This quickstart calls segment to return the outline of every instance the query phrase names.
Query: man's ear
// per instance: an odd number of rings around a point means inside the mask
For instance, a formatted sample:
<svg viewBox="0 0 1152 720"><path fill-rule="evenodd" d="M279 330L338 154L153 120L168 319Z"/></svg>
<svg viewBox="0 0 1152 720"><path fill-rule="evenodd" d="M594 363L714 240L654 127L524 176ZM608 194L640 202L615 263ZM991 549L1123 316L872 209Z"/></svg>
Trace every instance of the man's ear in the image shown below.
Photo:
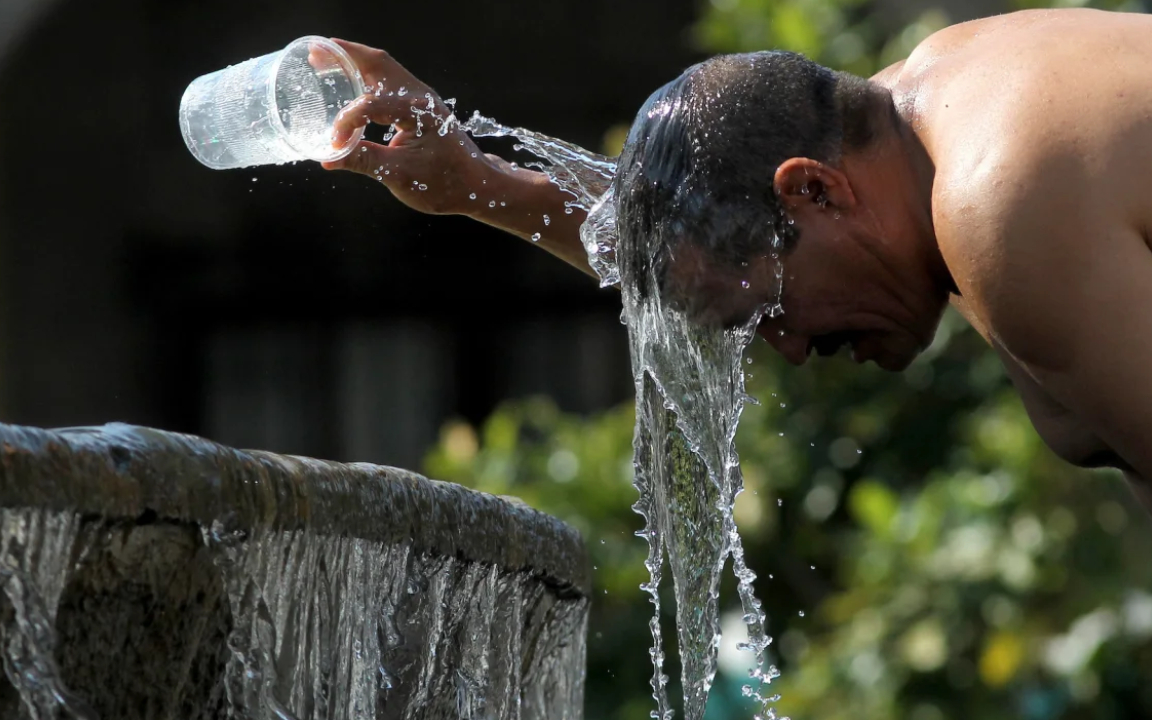
<svg viewBox="0 0 1152 720"><path fill-rule="evenodd" d="M774 191L788 210L797 210L807 205L816 205L837 210L846 210L856 205L856 199L847 177L841 170L808 158L789 158L777 168L774 178Z"/></svg>

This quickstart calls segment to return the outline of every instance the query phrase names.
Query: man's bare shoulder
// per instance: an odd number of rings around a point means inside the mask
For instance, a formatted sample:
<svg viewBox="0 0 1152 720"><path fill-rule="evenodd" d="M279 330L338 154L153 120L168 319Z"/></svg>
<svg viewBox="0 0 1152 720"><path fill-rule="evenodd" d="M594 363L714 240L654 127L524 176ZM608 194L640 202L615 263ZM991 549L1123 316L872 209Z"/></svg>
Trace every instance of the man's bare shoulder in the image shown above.
<svg viewBox="0 0 1152 720"><path fill-rule="evenodd" d="M1146 68L1151 66L1152 22L1118 13L1037 13L999 26L984 24L976 35L1002 35L992 48L974 39L927 81L922 119L924 142L936 166L933 200L934 225L941 250L968 304L996 334L1009 333L1032 340L1045 335L1034 315L1057 315L1057 304L1073 296L1078 274L1109 244L1140 236L1152 221L1152 89ZM1087 23L1071 42L1054 49L1054 39L1071 22Z"/></svg>
<svg viewBox="0 0 1152 720"><path fill-rule="evenodd" d="M1043 158L1066 146L1085 156L1130 151L1138 135L1152 133L1152 82L1147 69L1152 66L1152 17L1087 10L1050 10L1015 13L957 25L936 33L918 46L903 66L893 94L903 92L915 98L917 131L937 165L961 174L971 172L989 156L1020 155L1030 151ZM1152 142L1147 157L1152 162Z"/></svg>
<svg viewBox="0 0 1152 720"><path fill-rule="evenodd" d="M1033 270L1040 271L1040 263L1025 260L1030 256L1056 254L1055 237L1043 231L1046 219L1063 214L1065 222L1080 221L1068 216L1080 214L1078 199L1069 187L1070 178L1061 183L1050 181L1039 168L1040 163L1014 159L1009 152L998 158L988 158L961 178L951 178L939 183L934 196L933 220L939 246L956 284L970 309L983 320L994 336L1003 333L1001 309L1016 304L1011 295L1034 283Z"/></svg>
<svg viewBox="0 0 1152 720"><path fill-rule="evenodd" d="M934 223L941 252L968 307L996 344L1006 349L1015 359L1034 368L1060 372L1074 357L1076 327L1099 321L1084 317L1092 299L1108 286L1100 280L1116 274L1116 257L1140 258L1142 236L1126 210L1123 198L1099 178L1093 165L1072 149L1061 152L1036 153L1035 146L1024 146L1015 151L1010 146L1004 153L981 164L962 181L953 178L934 206Z"/></svg>

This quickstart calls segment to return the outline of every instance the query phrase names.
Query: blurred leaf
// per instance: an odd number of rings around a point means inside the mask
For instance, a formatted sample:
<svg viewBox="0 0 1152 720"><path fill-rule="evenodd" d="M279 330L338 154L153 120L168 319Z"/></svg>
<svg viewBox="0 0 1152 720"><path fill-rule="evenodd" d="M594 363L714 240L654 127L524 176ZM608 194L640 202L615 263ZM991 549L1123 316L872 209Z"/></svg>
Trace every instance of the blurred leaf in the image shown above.
<svg viewBox="0 0 1152 720"><path fill-rule="evenodd" d="M861 481L853 489L850 496L849 505L855 519L877 536L888 537L899 507L899 503L894 493L888 488L873 481Z"/></svg>
<svg viewBox="0 0 1152 720"><path fill-rule="evenodd" d="M1015 676L1024 657L1025 651L1022 639L1012 632L997 632L988 639L979 662L979 674L984 683L993 688L999 688L1008 684Z"/></svg>

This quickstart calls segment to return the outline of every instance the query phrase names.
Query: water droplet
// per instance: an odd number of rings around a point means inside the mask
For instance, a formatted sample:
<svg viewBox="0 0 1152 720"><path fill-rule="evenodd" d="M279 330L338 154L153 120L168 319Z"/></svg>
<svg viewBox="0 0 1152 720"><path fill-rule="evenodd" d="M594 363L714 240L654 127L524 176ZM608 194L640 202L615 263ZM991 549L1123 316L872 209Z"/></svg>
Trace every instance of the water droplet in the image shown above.
<svg viewBox="0 0 1152 720"><path fill-rule="evenodd" d="M536 233L531 236L531 240L534 242L538 242L542 238L541 233Z"/></svg>
<svg viewBox="0 0 1152 720"><path fill-rule="evenodd" d="M479 155L475 152L472 152L471 155L472 158L477 158L478 156Z"/></svg>
<svg viewBox="0 0 1152 720"><path fill-rule="evenodd" d="M753 364L753 360L751 357L747 357L746 360L746 364L751 365Z"/></svg>
<svg viewBox="0 0 1152 720"><path fill-rule="evenodd" d="M476 193L470 193L469 198L471 200L475 200L478 198L477 197Z"/></svg>
<svg viewBox="0 0 1152 720"><path fill-rule="evenodd" d="M741 283L741 287L744 289L749 289L750 287L750 282L746 280L742 280Z"/></svg>
<svg viewBox="0 0 1152 720"><path fill-rule="evenodd" d="M545 214L544 213L543 218L543 219L545 226L549 226L551 221L549 215Z"/></svg>
<svg viewBox="0 0 1152 720"><path fill-rule="evenodd" d="M255 183L259 180L255 177L254 177L250 180Z"/></svg>
<svg viewBox="0 0 1152 720"><path fill-rule="evenodd" d="M425 184L420 184L419 186L419 190L422 191L426 191L429 187Z"/></svg>
<svg viewBox="0 0 1152 720"><path fill-rule="evenodd" d="M493 209L496 205L495 201L490 201L489 203L489 207Z"/></svg>
<svg viewBox="0 0 1152 720"><path fill-rule="evenodd" d="M783 503L783 501L782 499L778 499L778 507L782 507Z"/></svg>
<svg viewBox="0 0 1152 720"><path fill-rule="evenodd" d="M502 207L506 207L506 202L502 201L500 203L501 208Z"/></svg>
<svg viewBox="0 0 1152 720"><path fill-rule="evenodd" d="M565 214L572 214L573 210L571 207L566 207L565 210Z"/></svg>
<svg viewBox="0 0 1152 720"><path fill-rule="evenodd" d="M397 95L401 97L406 96L408 92L406 88L407 87L401 86L397 92Z"/></svg>
<svg viewBox="0 0 1152 720"><path fill-rule="evenodd" d="M802 609L800 612L799 610L799 616L801 617L805 617L805 613Z"/></svg>

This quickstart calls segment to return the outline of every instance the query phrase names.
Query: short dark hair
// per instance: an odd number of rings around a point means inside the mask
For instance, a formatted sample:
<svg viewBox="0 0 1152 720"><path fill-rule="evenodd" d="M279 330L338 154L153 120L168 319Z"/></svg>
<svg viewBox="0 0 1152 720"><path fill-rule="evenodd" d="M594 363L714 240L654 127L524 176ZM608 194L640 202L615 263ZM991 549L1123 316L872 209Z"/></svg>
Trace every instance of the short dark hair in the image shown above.
<svg viewBox="0 0 1152 720"><path fill-rule="evenodd" d="M830 164L838 162L844 150L862 148L874 139L878 103L892 104L887 95L864 79L829 69L793 52L770 51L717 57L692 67L649 97L634 122L619 162L614 188L620 251L618 259L639 282L653 269L659 279L674 244L689 239L720 262L737 263L762 254L776 242L785 250L798 238L774 192L773 180L777 167L790 157L806 157Z"/></svg>

